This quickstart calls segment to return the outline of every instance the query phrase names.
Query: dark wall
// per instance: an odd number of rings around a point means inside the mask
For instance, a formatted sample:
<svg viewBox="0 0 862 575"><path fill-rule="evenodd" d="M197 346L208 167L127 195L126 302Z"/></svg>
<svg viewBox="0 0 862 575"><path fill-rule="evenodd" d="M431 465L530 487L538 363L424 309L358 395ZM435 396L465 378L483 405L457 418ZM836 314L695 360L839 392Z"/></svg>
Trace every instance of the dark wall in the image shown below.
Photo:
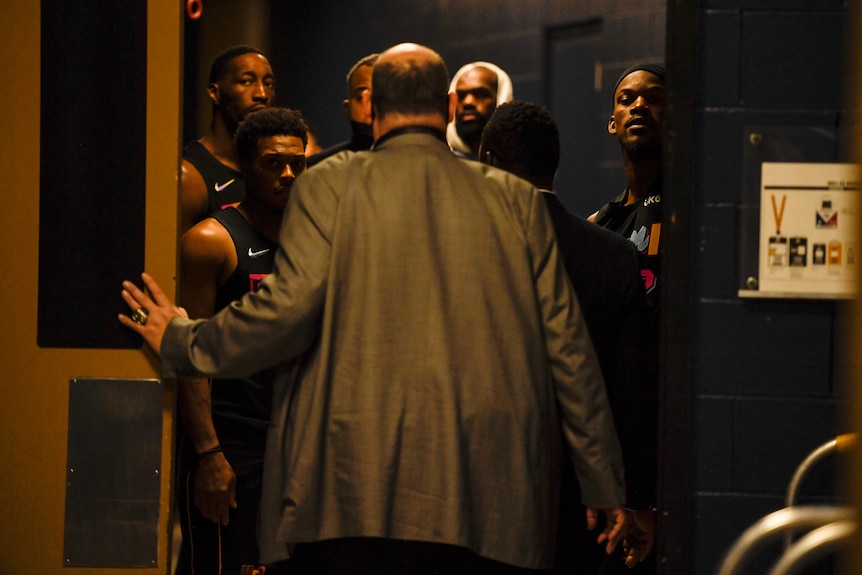
<svg viewBox="0 0 862 575"><path fill-rule="evenodd" d="M692 529L688 547L689 573L714 573L725 551L745 528L767 513L783 507L786 489L796 467L810 451L843 431L840 422L844 365L839 355L846 305L831 301L740 299L738 290L746 287L745 263L751 258L752 215L756 218L760 199L751 200L752 169L759 169L760 161L841 162L841 87L844 9L840 1L703 0L669 15L671 83L677 93L671 124L677 136L672 140L671 181L668 201L684 206L689 248L677 264L689 272L690 287L678 290L680 305L689 305L687 335L690 362L687 381L692 433L689 448L689 523ZM832 461L817 467L803 489L803 502L832 501L836 479ZM751 133L768 134L760 144L780 138L782 144L769 151L754 149ZM765 564L775 553L774 547L756 559ZM822 563L809 572L825 572ZM683 93L692 96L690 102L680 100ZM759 172L754 172L754 186L759 185ZM694 45L694 56L683 52Z"/></svg>
<svg viewBox="0 0 862 575"><path fill-rule="evenodd" d="M299 9L284 2L272 2L272 50L284 64L277 69L279 104L299 108L325 147L349 138L349 125L341 104L346 95L346 73L362 57L405 41L422 43L440 52L452 74L469 61L484 60L497 64L509 74L513 82L515 98L547 105L560 125L563 148L557 187L564 204L585 217L622 189L624 182L618 146L605 129L610 110L612 88L618 73L636 60L664 61L665 7L662 0L649 0L633 6L629 2L569 1L525 2L519 0L454 2L384 0L346 3L310 3ZM577 63L571 49L582 46L590 52ZM600 86L594 89L597 73Z"/></svg>

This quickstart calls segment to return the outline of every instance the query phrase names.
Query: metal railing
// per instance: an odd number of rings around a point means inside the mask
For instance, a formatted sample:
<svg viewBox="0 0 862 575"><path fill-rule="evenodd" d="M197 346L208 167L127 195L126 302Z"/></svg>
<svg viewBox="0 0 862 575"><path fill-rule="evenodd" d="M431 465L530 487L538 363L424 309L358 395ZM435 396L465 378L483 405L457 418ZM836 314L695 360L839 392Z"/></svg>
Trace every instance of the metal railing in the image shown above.
<svg viewBox="0 0 862 575"><path fill-rule="evenodd" d="M786 549L784 553L774 565L768 575L795 575L811 563L841 550L849 544L858 528L858 522L854 519L847 519L832 522L812 530Z"/></svg>
<svg viewBox="0 0 862 575"><path fill-rule="evenodd" d="M811 452L796 469L787 489L785 504L789 507L795 505L804 480L808 475L812 468L828 456L834 453L843 453L848 451L855 447L857 441L857 437L855 433L849 433L840 435L833 439L823 444Z"/></svg>
<svg viewBox="0 0 862 575"><path fill-rule="evenodd" d="M845 452L855 447L857 439L856 434L843 434L825 443L810 453L797 468L788 487L786 495L786 507L765 516L743 532L726 554L717 575L737 575L758 549L779 537L784 536L784 551L772 568L768 575L794 575L813 561L838 551L847 546L858 529L856 511L852 507L836 505L797 505L798 496L802 485L812 468L831 454ZM804 530L808 531L794 543L793 535Z"/></svg>

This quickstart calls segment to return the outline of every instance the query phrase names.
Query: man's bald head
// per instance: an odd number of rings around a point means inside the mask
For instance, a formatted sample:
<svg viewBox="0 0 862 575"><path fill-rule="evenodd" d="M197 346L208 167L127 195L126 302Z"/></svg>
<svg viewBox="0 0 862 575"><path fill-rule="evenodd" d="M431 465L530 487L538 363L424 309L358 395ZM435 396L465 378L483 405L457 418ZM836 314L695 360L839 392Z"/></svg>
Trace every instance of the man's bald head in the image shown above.
<svg viewBox="0 0 862 575"><path fill-rule="evenodd" d="M388 114L417 115L438 114L448 121L449 106L448 87L449 82L448 71L444 62L440 55L425 46L410 43L396 45L381 53L373 68L371 98L375 116L381 119Z"/></svg>

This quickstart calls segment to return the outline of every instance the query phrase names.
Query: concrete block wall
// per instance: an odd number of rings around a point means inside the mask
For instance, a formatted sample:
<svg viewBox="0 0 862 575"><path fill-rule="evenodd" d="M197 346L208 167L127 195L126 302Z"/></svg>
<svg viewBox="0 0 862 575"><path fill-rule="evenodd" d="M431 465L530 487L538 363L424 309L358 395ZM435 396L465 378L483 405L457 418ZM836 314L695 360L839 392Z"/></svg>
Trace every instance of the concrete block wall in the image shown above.
<svg viewBox="0 0 862 575"><path fill-rule="evenodd" d="M690 519L693 531L689 553L693 573L714 573L726 549L753 521L784 506L784 493L797 465L815 448L842 431L841 348L843 304L830 301L740 299L736 293L746 282L740 267L746 229L759 206L750 204L745 187L745 150L748 127L793 128L811 128L835 135L834 141L784 161L841 162L840 147L844 9L840 1L704 0L698 5L698 42L694 144L695 180L691 194L691 263L692 273L691 378L693 439ZM831 460L815 470L803 488L803 501L836 501L836 466ZM768 548L759 560L765 564L776 550ZM812 573L830 569L828 561L813 568Z"/></svg>
<svg viewBox="0 0 862 575"><path fill-rule="evenodd" d="M514 0L456 2L425 0L407 3L394 0L361 0L349 3L310 3L299 9L290 3L272 2L272 50L276 52L279 100L281 105L296 106L317 125L326 143L336 143L349 134L340 104L345 95L344 76L355 61L365 54L380 51L396 43L410 41L425 44L440 52L452 74L465 63L477 60L493 61L508 72L513 81L517 98L545 104L545 33L553 28L597 20L602 22L607 40L603 47L609 60L623 61L664 52L665 1L649 0L635 4L621 1L581 0L518 1Z"/></svg>

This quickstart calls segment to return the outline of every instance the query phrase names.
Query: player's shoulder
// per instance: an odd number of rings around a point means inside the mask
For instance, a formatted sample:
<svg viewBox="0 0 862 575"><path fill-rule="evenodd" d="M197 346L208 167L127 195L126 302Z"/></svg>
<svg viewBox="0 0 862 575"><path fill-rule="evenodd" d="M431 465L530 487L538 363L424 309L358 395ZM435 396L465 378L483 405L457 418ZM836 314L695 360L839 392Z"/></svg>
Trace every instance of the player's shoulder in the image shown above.
<svg viewBox="0 0 862 575"><path fill-rule="evenodd" d="M226 240L232 242L231 236L226 226L214 217L207 217L194 225L187 231L183 235L181 239L181 249L191 247L200 247L223 244Z"/></svg>

